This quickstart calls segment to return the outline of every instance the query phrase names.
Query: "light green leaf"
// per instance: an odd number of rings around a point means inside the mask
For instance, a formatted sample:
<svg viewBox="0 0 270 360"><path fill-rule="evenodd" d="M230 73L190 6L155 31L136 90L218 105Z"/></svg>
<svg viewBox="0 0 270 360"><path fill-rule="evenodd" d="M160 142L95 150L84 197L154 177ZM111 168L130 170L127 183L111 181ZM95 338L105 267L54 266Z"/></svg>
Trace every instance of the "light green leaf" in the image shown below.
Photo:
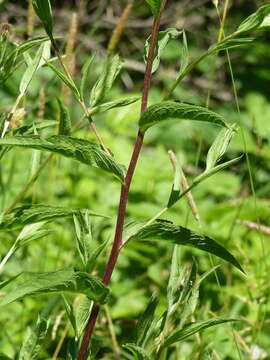
<svg viewBox="0 0 270 360"><path fill-rule="evenodd" d="M82 334L88 321L92 309L93 303L87 296L84 296L81 300L78 306L78 307L75 308L75 318L77 330L77 335L79 338Z"/></svg>
<svg viewBox="0 0 270 360"><path fill-rule="evenodd" d="M260 7L256 12L252 14L241 23L234 34L236 36L245 34L253 31L260 30L260 27L263 26L264 21L265 21L270 13L270 5L265 5L261 7Z"/></svg>
<svg viewBox="0 0 270 360"><path fill-rule="evenodd" d="M64 294L62 294L62 298L65 306L66 313L74 330L76 337L77 335L77 329L76 320L72 304L70 304L67 298Z"/></svg>
<svg viewBox="0 0 270 360"><path fill-rule="evenodd" d="M136 344L129 343L124 345L123 344L123 348L127 349L128 350L134 355L134 360L152 360L152 358L150 354L144 349L136 345Z"/></svg>
<svg viewBox="0 0 270 360"><path fill-rule="evenodd" d="M145 342L147 339L147 334L150 329L153 322L154 318L155 311L158 303L158 298L156 295L152 295L151 299L145 310L141 316L136 326L136 344L143 347Z"/></svg>
<svg viewBox="0 0 270 360"><path fill-rule="evenodd" d="M170 155L170 150L169 152L169 156L173 156L174 164L174 179L172 189L169 198L167 207L169 207L173 205L177 200L179 196L181 188L181 182L182 174L183 174L181 166L178 160L174 154L174 153L171 152L172 155Z"/></svg>
<svg viewBox="0 0 270 360"><path fill-rule="evenodd" d="M52 12L51 5L49 0L32 0L33 7L37 15L40 19L45 29L45 30L51 38L52 34L53 25Z"/></svg>
<svg viewBox="0 0 270 360"><path fill-rule="evenodd" d="M181 341L207 328L224 323L228 322L239 321L236 319L232 319L228 318L222 319L218 318L214 318L209 320L200 322L192 323L184 327L183 329L175 331L170 335L167 337L165 341L161 344L162 348L165 348L171 345Z"/></svg>
<svg viewBox="0 0 270 360"><path fill-rule="evenodd" d="M63 81L66 86L70 88L75 97L79 100L82 100L80 93L74 81L55 67L55 66L50 63L51 62L46 61L46 65Z"/></svg>
<svg viewBox="0 0 270 360"><path fill-rule="evenodd" d="M182 76L183 73L187 67L189 63L189 54L187 42L185 31L183 29L183 41L181 57L180 72L178 76Z"/></svg>
<svg viewBox="0 0 270 360"><path fill-rule="evenodd" d="M70 135L71 133L71 124L69 112L68 110L59 98L57 99L58 103L60 112L59 121L59 129L58 131L59 135Z"/></svg>
<svg viewBox="0 0 270 360"><path fill-rule="evenodd" d="M28 135L26 136L22 136L6 137L0 140L0 145L10 145L36 149L38 150L47 151L59 154L66 157L71 158L87 165L99 168L107 172L114 174L119 180L123 180L125 173L125 168L117 163L114 158L103 151L101 147L97 144L88 140L65 136L64 135L52 136L46 139L33 135Z"/></svg>
<svg viewBox="0 0 270 360"><path fill-rule="evenodd" d="M74 213L73 218L75 227L76 239L77 248L81 258L84 265L85 267L88 262L90 255L89 246L92 239L89 214L86 213L88 212L79 212L75 215Z"/></svg>
<svg viewBox="0 0 270 360"><path fill-rule="evenodd" d="M208 51L209 51L209 54L213 54L218 52L238 47L246 46L252 44L255 38L253 38L249 37L251 38L237 38L225 40L211 46Z"/></svg>
<svg viewBox="0 0 270 360"><path fill-rule="evenodd" d="M241 266L235 258L222 246L215 241L208 237L194 232L189 229L185 228L181 226L177 226L169 222L157 221L150 225L146 226L142 228L134 235L128 241L134 240L139 241L163 241L180 245L183 245L197 248L197 249L205 251L214 255L228 262L240 270L240 271L244 272Z"/></svg>
<svg viewBox="0 0 270 360"><path fill-rule="evenodd" d="M90 253L88 261L85 267L85 271L86 271L89 273L91 273L94 269L97 264L97 261L96 261L100 254L101 254L108 244L108 241L105 241L102 243L97 247Z"/></svg>
<svg viewBox="0 0 270 360"><path fill-rule="evenodd" d="M19 360L32 360L36 359L39 353L42 344L45 338L48 329L49 323L49 321L45 319L39 317L35 329L28 328L19 354Z"/></svg>
<svg viewBox="0 0 270 360"><path fill-rule="evenodd" d="M165 101L151 106L144 112L139 121L139 125L140 129L143 133L150 127L165 121L178 120L191 120L202 121L220 125L228 128L228 126L225 122L222 116L206 108L200 106L187 104L185 103L180 103L172 101Z"/></svg>
<svg viewBox="0 0 270 360"><path fill-rule="evenodd" d="M1 298L0 306L6 305L12 302L23 298L27 296L52 293L67 293L84 294L94 301L102 304L106 302L109 294L109 290L101 281L85 272L77 272L72 269L62 269L57 271L33 274L31 274L29 280L17 286L5 296Z"/></svg>
<svg viewBox="0 0 270 360"><path fill-rule="evenodd" d="M220 160L225 153L228 147L232 137L235 133L237 128L235 124L228 129L223 129L221 130L211 146L208 152L206 162L206 171L207 171L213 168Z"/></svg>
<svg viewBox="0 0 270 360"><path fill-rule="evenodd" d="M161 4L161 0L145 0L150 7L153 14L153 15L157 16L159 13L160 8Z"/></svg>
<svg viewBox="0 0 270 360"><path fill-rule="evenodd" d="M158 35L157 44L155 50L155 54L152 67L152 73L154 73L158 68L160 61L161 55L167 44L171 39L174 39L179 38L182 33L182 30L175 29L173 28L169 28L164 31L160 31ZM152 36L148 37L145 43L144 52L144 61L146 64L148 56L150 47L150 45L151 37Z"/></svg>
<svg viewBox="0 0 270 360"><path fill-rule="evenodd" d="M184 274L183 275L182 267L180 261L180 253L181 247L178 245L174 245L171 263L170 274L170 275L167 287L168 310L168 314L169 313L173 312L173 304L178 303L179 299L181 293L179 284L182 284L181 278L182 278Z"/></svg>
<svg viewBox="0 0 270 360"><path fill-rule="evenodd" d="M115 79L119 73L122 67L123 63L119 56L120 55L116 55L112 57L109 56L106 60L101 73L97 81L93 87L91 91L90 98L90 107L94 107L99 104L105 97L112 86Z"/></svg>
<svg viewBox="0 0 270 360"><path fill-rule="evenodd" d="M2 217L0 223L0 230L7 230L19 228L29 224L33 224L38 223L45 221L52 221L59 218L67 217L71 217L81 212L87 213L92 216L97 216L106 217L106 216L93 212L87 209L80 209L64 207L57 206L41 205L24 205L15 208L7 215ZM28 230L34 230L31 227L27 229L27 235L29 234ZM26 228L24 232L25 235Z"/></svg>
<svg viewBox="0 0 270 360"><path fill-rule="evenodd" d="M123 107L133 103L139 100L141 98L139 97L129 97L131 98L126 98L120 99L99 105L92 108L89 108L89 114L92 115L99 113L105 112L113 108L119 107Z"/></svg>
<svg viewBox="0 0 270 360"><path fill-rule="evenodd" d="M94 54L90 56L84 64L82 68L82 76L80 86L80 91L81 97L83 100L84 96L84 92L87 79L89 72L89 70L93 61L95 57L95 54Z"/></svg>

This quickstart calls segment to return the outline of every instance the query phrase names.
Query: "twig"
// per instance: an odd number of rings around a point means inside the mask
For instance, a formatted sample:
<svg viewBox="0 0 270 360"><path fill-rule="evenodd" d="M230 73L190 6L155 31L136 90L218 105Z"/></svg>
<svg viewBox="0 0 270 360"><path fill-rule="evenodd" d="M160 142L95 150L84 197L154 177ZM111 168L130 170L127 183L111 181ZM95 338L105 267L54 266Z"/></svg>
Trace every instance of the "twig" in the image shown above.
<svg viewBox="0 0 270 360"><path fill-rule="evenodd" d="M270 235L270 227L268 227L264 225L257 224L257 223L246 220L237 220L236 223L242 225L243 225L252 230L254 230L267 235Z"/></svg>

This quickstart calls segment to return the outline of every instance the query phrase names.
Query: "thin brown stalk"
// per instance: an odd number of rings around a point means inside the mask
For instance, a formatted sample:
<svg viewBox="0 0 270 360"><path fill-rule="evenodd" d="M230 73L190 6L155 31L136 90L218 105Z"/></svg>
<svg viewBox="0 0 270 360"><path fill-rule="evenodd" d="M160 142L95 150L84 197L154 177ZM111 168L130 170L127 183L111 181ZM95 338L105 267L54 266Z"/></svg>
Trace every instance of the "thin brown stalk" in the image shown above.
<svg viewBox="0 0 270 360"><path fill-rule="evenodd" d="M264 225L257 224L257 223L246 220L237 220L236 223L244 226L251 230L254 230L261 233L268 235L270 235L270 227L268 227Z"/></svg>
<svg viewBox="0 0 270 360"><path fill-rule="evenodd" d="M27 35L29 39L33 34L34 26L35 17L35 14L32 3L32 0L28 0L28 4L27 21Z"/></svg>
<svg viewBox="0 0 270 360"><path fill-rule="evenodd" d="M116 360L120 360L120 348L118 343L117 340L113 324L108 306L109 305L105 305L104 308L106 315L108 323L108 325L112 340L114 353L115 357Z"/></svg>
<svg viewBox="0 0 270 360"><path fill-rule="evenodd" d="M144 134L138 130L138 132L130 162L124 182L121 188L121 192L118 210L117 220L113 244L109 258L102 281L106 285L108 285L118 258L122 243L122 236L127 203L130 186L137 162L143 144ZM167 0L163 0L161 9L158 16L154 20L152 28L150 46L147 62L142 93L141 114L146 110L147 106L148 94L150 86L152 71L152 67L159 29L161 15ZM92 310L84 335L78 355L77 360L84 360L86 357L89 345L98 315L100 309L98 305L95 305Z"/></svg>

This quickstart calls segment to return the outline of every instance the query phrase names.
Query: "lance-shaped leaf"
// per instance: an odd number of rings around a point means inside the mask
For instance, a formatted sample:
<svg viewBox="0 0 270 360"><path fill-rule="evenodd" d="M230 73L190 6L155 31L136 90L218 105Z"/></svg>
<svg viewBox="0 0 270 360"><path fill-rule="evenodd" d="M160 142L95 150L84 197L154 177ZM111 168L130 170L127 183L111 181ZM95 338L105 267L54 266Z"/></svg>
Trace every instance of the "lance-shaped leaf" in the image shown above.
<svg viewBox="0 0 270 360"><path fill-rule="evenodd" d="M96 167L113 174L122 181L124 177L125 171L124 167L116 162L113 157L104 152L101 147L97 144L88 140L65 136L63 135L49 137L51 138L44 139L38 136L32 135L25 136L6 137L0 140L0 145L10 145L36 149L39 150L52 152L79 161L84 164Z"/></svg>
<svg viewBox="0 0 270 360"><path fill-rule="evenodd" d="M14 208L8 215L4 216L0 219L0 230L6 230L18 228L25 226L25 225L37 223L45 221L52 221L59 218L71 217L80 213L86 213L92 216L96 216L107 217L87 209L80 209L64 207L57 206L41 205L24 205Z"/></svg>
<svg viewBox="0 0 270 360"><path fill-rule="evenodd" d="M133 359L136 360L153 360L153 359L149 353L144 349L143 348L136 345L136 344L129 343L124 345L123 344L123 348L127 349L128 350L134 355Z"/></svg>
<svg viewBox="0 0 270 360"><path fill-rule="evenodd" d="M158 68L160 61L161 56L163 51L170 40L178 38L182 34L182 30L175 29L173 28L169 28L164 31L160 31L158 35L157 44L155 50L155 56L153 62L152 69L152 73L154 73ZM151 36L147 38L144 49L144 60L146 64L148 56L149 53Z"/></svg>
<svg viewBox="0 0 270 360"><path fill-rule="evenodd" d="M226 50L238 47L241 47L246 46L252 44L255 38L250 38L238 38L225 40L211 46L208 51L209 51L209 54L217 53L217 52Z"/></svg>
<svg viewBox="0 0 270 360"><path fill-rule="evenodd" d="M189 63L189 53L188 48L186 35L184 29L183 32L183 42L181 56L180 72L178 76L182 76L182 75L186 69Z"/></svg>
<svg viewBox="0 0 270 360"><path fill-rule="evenodd" d="M178 120L193 120L207 122L215 124L226 127L229 127L225 122L223 117L216 113L206 108L200 106L183 103L180 103L172 101L165 101L151 106L144 112L139 121L139 125L140 129L143 133L150 127L165 121Z"/></svg>
<svg viewBox="0 0 270 360"><path fill-rule="evenodd" d="M144 227L139 230L136 234L132 236L129 240L143 241L163 241L175 244L189 246L205 251L214 255L228 262L233 265L241 271L244 272L241 266L232 254L231 254L222 246L207 236L193 232L191 230L181 226L177 226L173 224L168 222L163 222L157 221L150 225Z"/></svg>
<svg viewBox="0 0 270 360"><path fill-rule="evenodd" d="M260 30L260 26L264 27L263 23L270 13L270 5L265 5L261 7L256 11L256 12L252 14L241 23L237 29L234 34L236 36L242 35L253 31Z"/></svg>
<svg viewBox="0 0 270 360"><path fill-rule="evenodd" d="M137 338L136 344L142 347L147 339L147 335L150 329L153 322L154 318L155 311L158 303L158 299L156 295L153 295L143 314L141 316L136 326L136 340Z"/></svg>
<svg viewBox="0 0 270 360"><path fill-rule="evenodd" d="M122 67L123 62L122 61L118 55L115 55L115 56L107 58L104 65L100 76L95 84L92 89L90 96L90 106L93 107L99 104L107 94L110 89L112 86L115 79L119 73Z"/></svg>
<svg viewBox="0 0 270 360"><path fill-rule="evenodd" d="M224 323L229 322L238 321L240 320L227 318L223 319L218 318L214 318L209 320L200 322L192 323L184 327L183 329L175 331L170 335L166 338L166 339L161 345L162 348L165 348L171 345L181 341L207 328Z"/></svg>
<svg viewBox="0 0 270 360"><path fill-rule="evenodd" d="M57 271L33 274L30 275L29 280L17 286L0 300L0 306L6 305L12 302L23 298L27 296L34 295L54 293L65 293L84 294L94 301L102 304L106 302L109 294L109 290L101 281L85 272L77 272L72 269L62 269Z"/></svg>
<svg viewBox="0 0 270 360"><path fill-rule="evenodd" d="M89 70L93 61L95 57L95 53L94 55L91 55L84 64L81 72L82 76L80 84L80 93L83 100L84 97L84 92L86 84L86 83L88 76Z"/></svg>
<svg viewBox="0 0 270 360"><path fill-rule="evenodd" d="M52 12L51 5L49 0L32 0L33 7L37 15L40 19L45 29L49 36L52 36L53 23L52 16Z"/></svg>
<svg viewBox="0 0 270 360"><path fill-rule="evenodd" d="M60 114L59 119L59 129L58 131L59 135L70 135L71 131L71 124L69 112L67 108L65 106L60 99L57 99L59 107Z"/></svg>
<svg viewBox="0 0 270 360"><path fill-rule="evenodd" d="M145 0L150 7L152 12L155 16L159 14L159 12L161 4L161 0Z"/></svg>
<svg viewBox="0 0 270 360"><path fill-rule="evenodd" d="M98 105L92 108L89 108L89 114L92 115L103 112L105 112L113 108L119 107L123 107L133 103L139 100L141 98L139 97L132 97L128 98L120 99L113 101L109 102Z"/></svg>
<svg viewBox="0 0 270 360"><path fill-rule="evenodd" d="M228 147L232 137L236 131L236 127L234 124L231 128L227 129L223 129L221 130L208 151L206 163L206 171L207 171L215 166L219 161L225 153Z"/></svg>

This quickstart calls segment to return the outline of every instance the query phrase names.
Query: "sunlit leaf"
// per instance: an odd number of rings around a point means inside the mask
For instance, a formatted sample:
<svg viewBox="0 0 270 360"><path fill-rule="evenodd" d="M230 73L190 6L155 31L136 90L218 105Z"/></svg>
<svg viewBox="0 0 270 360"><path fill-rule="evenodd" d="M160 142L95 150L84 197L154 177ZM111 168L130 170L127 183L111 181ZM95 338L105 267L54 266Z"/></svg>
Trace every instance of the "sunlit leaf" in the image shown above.
<svg viewBox="0 0 270 360"><path fill-rule="evenodd" d="M221 126L228 127L224 120L222 116L206 108L200 106L187 104L185 103L180 103L172 101L165 101L151 106L144 112L139 121L139 126L141 131L144 132L150 127L165 121L178 120L193 120L207 122L220 125Z"/></svg>
<svg viewBox="0 0 270 360"><path fill-rule="evenodd" d="M0 140L0 145L9 145L18 146L26 148L29 148L56 153L60 155L80 161L82 163L99 168L113 174L122 181L124 177L125 171L124 167L116 162L113 157L104 152L101 147L97 144L88 140L65 136L64 135L52 136L46 139L33 135L29 135L23 136L6 137Z"/></svg>
<svg viewBox="0 0 270 360"><path fill-rule="evenodd" d="M181 226L177 226L171 223L167 222L162 222L158 221L142 228L134 235L128 240L130 241L134 240L139 241L165 241L165 242L194 247L212 254L228 262L233 265L241 271L244 272L241 266L232 254L231 254L222 246L207 236L200 234L194 232L189 229L185 228Z"/></svg>
<svg viewBox="0 0 270 360"><path fill-rule="evenodd" d="M29 280L23 283L18 285L9 292L8 294L1 298L0 306L4 306L12 302L23 298L27 296L52 293L66 293L85 294L91 299L99 303L105 303L109 294L108 288L99 280L85 272L77 272L72 269L62 269L57 271L33 274L29 275Z"/></svg>

